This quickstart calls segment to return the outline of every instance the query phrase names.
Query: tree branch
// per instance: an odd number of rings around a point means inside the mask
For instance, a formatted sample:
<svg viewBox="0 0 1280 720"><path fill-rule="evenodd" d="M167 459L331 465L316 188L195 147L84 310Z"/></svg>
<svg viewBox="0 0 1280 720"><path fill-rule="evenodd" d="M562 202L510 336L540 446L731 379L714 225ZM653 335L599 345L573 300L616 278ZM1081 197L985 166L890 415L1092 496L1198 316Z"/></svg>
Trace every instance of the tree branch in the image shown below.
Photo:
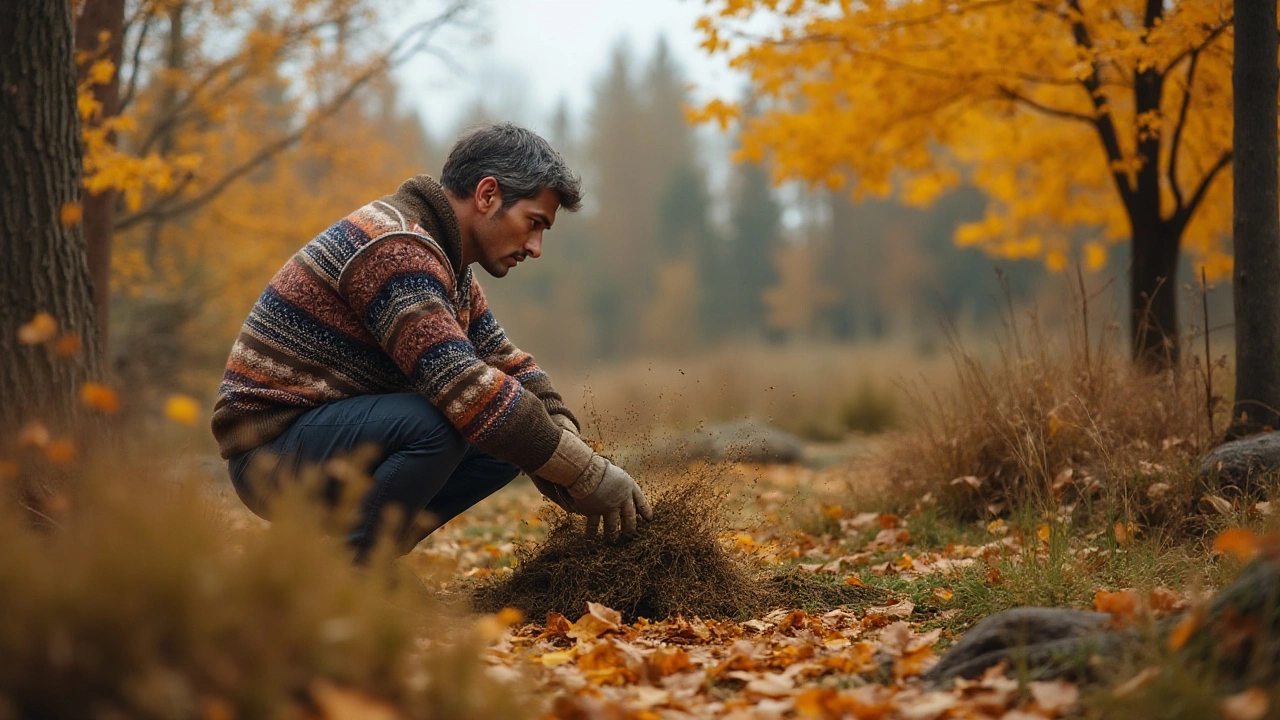
<svg viewBox="0 0 1280 720"><path fill-rule="evenodd" d="M391 48L371 62L364 72L357 76L331 101L317 110L295 130L263 146L249 158L226 172L206 188L190 198L179 199L180 192L188 185L194 176L190 174L169 193L151 203L148 207L118 219L115 225L115 230L123 230L148 220L163 220L189 212L216 198L232 184L300 140L323 121L333 116L370 81L416 54L428 49L430 39L436 31L451 21L469 5L470 0L455 0L450 7L439 16L416 25L405 31L393 44Z"/></svg>
<svg viewBox="0 0 1280 720"><path fill-rule="evenodd" d="M1097 121L1094 116L1063 109L1047 106L1005 86L998 86L997 90L1003 97L1020 103L1043 114L1064 119L1087 123L1092 125Z"/></svg>
<svg viewBox="0 0 1280 720"><path fill-rule="evenodd" d="M118 105L118 114L123 114L131 104L134 99L138 81L141 71L141 55L144 49L147 35L154 19L154 15L148 14L144 20L135 46L131 58L131 72L125 92Z"/></svg>
<svg viewBox="0 0 1280 720"><path fill-rule="evenodd" d="M1123 159L1113 119L1101 93L1101 81L1096 61L1090 57L1091 74L1080 82L1088 92L1097 114L1094 124L1104 147L1109 163L1114 164L1119 163ZM1094 50L1091 38L1083 20L1084 15L1079 5L1079 0L1069 0L1069 6L1074 12L1071 27L1073 37L1078 47L1082 48L1092 56ZM1131 209L1134 198L1134 191L1129 182L1127 174L1120 170L1112 170L1112 177L1126 207Z"/></svg>
<svg viewBox="0 0 1280 720"><path fill-rule="evenodd" d="M1177 235L1181 234L1196 209L1203 199L1216 176L1231 163L1233 156L1233 151L1229 150L1223 154L1207 172L1196 188L1187 204L1176 213L1170 222Z"/></svg>
<svg viewBox="0 0 1280 720"><path fill-rule="evenodd" d="M1225 30L1233 25L1234 21L1234 14L1224 19L1219 25L1215 26L1202 42L1196 45L1190 47L1181 52L1170 61L1164 70L1167 73L1192 54L1197 54L1209 47Z"/></svg>
<svg viewBox="0 0 1280 720"><path fill-rule="evenodd" d="M1170 156L1167 172L1167 178L1173 193L1175 201L1175 215L1183 208L1184 202L1177 176L1178 163L1182 134L1186 124L1196 68L1199 55L1199 51L1191 53L1185 81L1182 100L1171 143Z"/></svg>

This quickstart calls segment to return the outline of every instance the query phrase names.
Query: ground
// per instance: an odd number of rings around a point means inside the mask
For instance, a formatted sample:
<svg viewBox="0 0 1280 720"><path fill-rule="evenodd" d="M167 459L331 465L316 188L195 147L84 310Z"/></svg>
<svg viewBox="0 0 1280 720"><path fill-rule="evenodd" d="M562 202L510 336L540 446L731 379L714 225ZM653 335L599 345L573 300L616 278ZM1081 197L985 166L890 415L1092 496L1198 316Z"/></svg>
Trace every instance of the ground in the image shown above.
<svg viewBox="0 0 1280 720"><path fill-rule="evenodd" d="M841 461L826 467L733 465L724 467L724 478L741 488L733 500L735 529L725 533L724 542L751 554L764 566L798 566L807 572L834 574L842 582L880 586L893 592L881 606L820 611L784 607L740 622L684 617L624 624L614 610L595 604L576 617L524 618L512 611L489 619L491 643L484 653L494 675L526 684L556 717L907 717L1055 717L1077 705L1078 688L1066 682L1022 684L999 673L945 690L929 689L916 678L936 661L936 655L992 607L973 606L975 584L997 589L1023 560L1056 562L1060 543L1042 527L1032 539L1003 522L943 523L926 502L904 517L853 505L859 465ZM404 562L429 583L449 584L457 577L483 579L510 571L517 545L544 535L546 506L531 483L522 479L431 535ZM1138 604L1162 614L1184 606L1187 599L1172 589L1148 589ZM1103 609L1136 596L1095 588L1077 604L1101 603ZM830 463L832 450L810 452L815 464ZM1099 542L1086 557L1110 553ZM1136 609L1125 606L1117 614L1130 616Z"/></svg>

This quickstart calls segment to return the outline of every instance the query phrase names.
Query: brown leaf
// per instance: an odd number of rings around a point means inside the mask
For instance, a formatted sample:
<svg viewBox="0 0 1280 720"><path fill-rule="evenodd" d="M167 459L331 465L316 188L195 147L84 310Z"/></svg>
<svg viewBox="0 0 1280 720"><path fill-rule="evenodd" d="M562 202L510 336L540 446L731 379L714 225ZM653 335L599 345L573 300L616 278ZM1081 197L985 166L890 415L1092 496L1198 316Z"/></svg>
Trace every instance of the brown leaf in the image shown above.
<svg viewBox="0 0 1280 720"><path fill-rule="evenodd" d="M639 673L627 663L627 658L612 640L606 640L584 654L579 655L576 662L577 666L589 682L599 685L621 685L638 681Z"/></svg>
<svg viewBox="0 0 1280 720"><path fill-rule="evenodd" d="M1040 709L1051 715L1055 715L1075 705L1079 699L1079 690L1075 684L1063 680L1041 682L1029 682L1028 686L1033 699Z"/></svg>
<svg viewBox="0 0 1280 720"><path fill-rule="evenodd" d="M619 612L601 604L588 601L587 606L587 612L574 623L566 635L581 642L588 642L606 633L619 631L622 619Z"/></svg>
<svg viewBox="0 0 1280 720"><path fill-rule="evenodd" d="M1095 611L1109 613L1112 617L1112 624L1117 627L1125 625L1133 619L1139 608L1139 596L1136 590L1130 588L1116 592L1098 591L1095 595L1093 603Z"/></svg>
<svg viewBox="0 0 1280 720"><path fill-rule="evenodd" d="M544 631L537 636L537 639L553 639L566 637L572 628L572 626L565 616L556 612L548 612L546 618L546 627Z"/></svg>
<svg viewBox="0 0 1280 720"><path fill-rule="evenodd" d="M1165 587L1157 587L1149 591L1147 599L1147 606L1153 612L1159 615L1163 615L1178 611L1186 605L1185 599L1177 592Z"/></svg>
<svg viewBox="0 0 1280 720"><path fill-rule="evenodd" d="M646 674L652 680L657 680L687 670L693 669L693 665L688 655L683 649L676 648L672 649L658 649L647 657L645 661Z"/></svg>

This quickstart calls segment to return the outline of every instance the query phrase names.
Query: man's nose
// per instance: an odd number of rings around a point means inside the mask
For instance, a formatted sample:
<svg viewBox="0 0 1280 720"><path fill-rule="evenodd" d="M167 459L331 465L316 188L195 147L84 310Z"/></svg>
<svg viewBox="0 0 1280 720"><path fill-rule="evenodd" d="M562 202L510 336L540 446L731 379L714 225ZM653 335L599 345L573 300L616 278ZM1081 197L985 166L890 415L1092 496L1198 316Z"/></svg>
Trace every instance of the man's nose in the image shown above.
<svg viewBox="0 0 1280 720"><path fill-rule="evenodd" d="M539 258L541 254L542 236L541 232L539 232L526 242L524 249L527 255L533 258Z"/></svg>

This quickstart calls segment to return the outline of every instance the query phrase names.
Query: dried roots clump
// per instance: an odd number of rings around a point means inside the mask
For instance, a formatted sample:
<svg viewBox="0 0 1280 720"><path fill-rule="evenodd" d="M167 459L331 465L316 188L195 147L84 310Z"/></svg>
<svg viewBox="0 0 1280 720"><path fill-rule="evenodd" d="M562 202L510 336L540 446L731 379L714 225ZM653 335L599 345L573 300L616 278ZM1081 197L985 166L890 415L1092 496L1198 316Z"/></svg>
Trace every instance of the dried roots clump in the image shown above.
<svg viewBox="0 0 1280 720"><path fill-rule="evenodd" d="M516 607L535 619L553 611L574 619L583 612L588 601L601 603L621 612L628 622L640 617L658 621L679 613L706 618L744 619L777 607L829 608L849 604L865 605L884 596L872 588L826 583L811 575L789 572L780 574L758 567L747 554L726 545L720 538L727 527L724 510L725 495L709 479L695 478L647 491L653 502L654 520L642 524L636 537L613 543L585 540L581 517L559 515L544 541L520 548L514 572L476 587L472 601L478 611L493 612L505 607Z"/></svg>

